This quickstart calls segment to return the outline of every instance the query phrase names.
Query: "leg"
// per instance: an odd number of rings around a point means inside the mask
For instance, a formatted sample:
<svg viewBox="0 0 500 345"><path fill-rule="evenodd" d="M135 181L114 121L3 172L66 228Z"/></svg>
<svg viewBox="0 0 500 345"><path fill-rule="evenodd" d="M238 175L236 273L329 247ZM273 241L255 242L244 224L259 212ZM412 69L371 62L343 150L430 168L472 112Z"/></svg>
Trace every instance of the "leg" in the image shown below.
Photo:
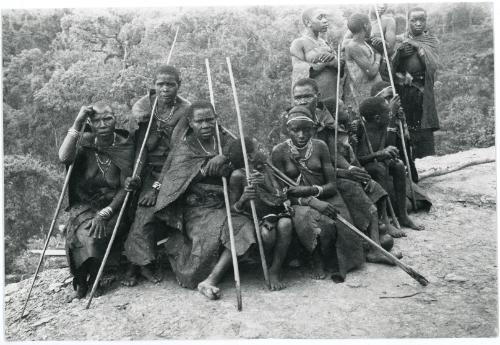
<svg viewBox="0 0 500 345"><path fill-rule="evenodd" d="M383 222L385 226L383 231L379 229L381 234L382 233L387 233L393 237L396 238L402 237L406 237L406 233L400 229L398 229L391 224L389 218L387 214L387 198L390 196L385 196L387 197L381 198L377 204L377 209L379 214L379 218L382 219Z"/></svg>
<svg viewBox="0 0 500 345"><path fill-rule="evenodd" d="M231 251L226 248L222 253L216 265L208 277L203 281L198 284L198 291L209 299L214 300L219 299L221 295L220 289L216 286L222 278L225 272L228 270L232 263Z"/></svg>
<svg viewBox="0 0 500 345"><path fill-rule="evenodd" d="M406 205L406 177L405 168L402 162L398 160L394 160L390 165L389 169L392 176L393 177L394 189L396 196L396 211L398 215L399 220L402 226L405 226L415 230L423 230L425 226L421 225L415 224L413 220L408 216Z"/></svg>
<svg viewBox="0 0 500 345"><path fill-rule="evenodd" d="M281 281L281 270L282 264L285 259L291 240L292 236L292 222L290 218L280 218L276 229L277 231L277 237L273 253L273 257L272 264L269 270L270 286L272 291L280 290L286 287Z"/></svg>
<svg viewBox="0 0 500 345"><path fill-rule="evenodd" d="M371 239L376 243L380 245L379 229L377 211L374 205L371 214L371 220L369 226L369 234ZM381 263L390 265L394 265L394 263L381 254L379 250L371 246L366 256L366 261L373 263Z"/></svg>
<svg viewBox="0 0 500 345"><path fill-rule="evenodd" d="M315 249L312 254L312 259L313 269L312 278L317 280L321 280L326 278L326 273L324 268L324 264L320 248L320 244L318 243L317 247Z"/></svg>

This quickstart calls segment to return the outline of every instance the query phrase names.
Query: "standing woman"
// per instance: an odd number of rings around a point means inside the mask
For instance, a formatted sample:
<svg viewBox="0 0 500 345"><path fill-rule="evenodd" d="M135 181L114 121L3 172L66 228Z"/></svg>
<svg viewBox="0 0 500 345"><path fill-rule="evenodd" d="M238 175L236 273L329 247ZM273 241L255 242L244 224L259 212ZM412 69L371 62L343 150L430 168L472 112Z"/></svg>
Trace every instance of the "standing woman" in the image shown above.
<svg viewBox="0 0 500 345"><path fill-rule="evenodd" d="M325 10L311 8L304 11L302 15L302 21L306 28L305 33L300 37L295 39L292 43L290 49L292 60L292 86L298 80L304 78L311 78L315 80L319 86L320 96L320 100L332 97L336 97L337 73L337 56L335 52L321 36L319 35L326 32L329 26L328 18ZM343 68L342 62L340 67Z"/></svg>
<svg viewBox="0 0 500 345"><path fill-rule="evenodd" d="M115 130L116 119L110 106L104 103L98 103L91 107L82 107L73 125L69 130L59 150L59 160L66 165L74 164L73 174L70 179L68 191L69 206L67 210L70 216L66 230L66 251L70 270L74 277L73 283L77 298L83 298L94 282L107 246L108 240L115 225L119 210L127 193L122 187L126 177L132 174L134 151L134 146L128 136L128 131ZM81 126L87 126L81 136ZM120 231L127 225L124 221Z"/></svg>
<svg viewBox="0 0 500 345"><path fill-rule="evenodd" d="M343 281L348 271L361 266L364 261L363 249L360 239L334 220L337 212L351 221L349 214L342 199L338 193L335 182L335 174L328 147L322 140L314 139L315 124L309 109L303 106L295 106L288 112L287 127L289 139L282 143L275 146L272 152L272 161L275 166L290 178L298 182L299 186L293 186L288 189L288 196L295 211L293 218L293 223L298 239L308 252L312 254L313 262L313 278L322 279L326 278L325 267L325 261L333 255L337 262L338 269L332 278L337 281Z"/></svg>

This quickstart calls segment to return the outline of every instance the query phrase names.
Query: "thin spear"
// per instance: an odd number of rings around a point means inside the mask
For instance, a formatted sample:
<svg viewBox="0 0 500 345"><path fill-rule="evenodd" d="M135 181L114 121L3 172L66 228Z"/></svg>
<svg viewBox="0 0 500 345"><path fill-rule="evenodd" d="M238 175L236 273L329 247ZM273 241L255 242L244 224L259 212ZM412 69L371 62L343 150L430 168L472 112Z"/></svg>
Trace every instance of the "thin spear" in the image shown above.
<svg viewBox="0 0 500 345"><path fill-rule="evenodd" d="M228 223L230 242L231 253L233 266L235 283L236 289L237 307L238 311L242 311L242 300L241 291L239 270L235 246L234 232L231 214L231 207L229 198L228 193L228 187L227 178L223 176L222 178L223 186L224 198ZM207 74L210 97L210 100L215 112L215 103L210 68L208 59L205 59ZM218 122L216 119L216 134L219 154L222 154L222 149Z"/></svg>
<svg viewBox="0 0 500 345"><path fill-rule="evenodd" d="M239 130L243 156L244 160L247 183L249 179L250 175L246 145L245 145L243 128L238 99L236 91L235 81L233 76L230 58L226 56L226 60L229 72L233 93L237 117ZM261 236L259 224L254 200L250 200L250 203L252 214L260 255L264 276L268 288L270 288L270 283L269 276L266 259Z"/></svg>

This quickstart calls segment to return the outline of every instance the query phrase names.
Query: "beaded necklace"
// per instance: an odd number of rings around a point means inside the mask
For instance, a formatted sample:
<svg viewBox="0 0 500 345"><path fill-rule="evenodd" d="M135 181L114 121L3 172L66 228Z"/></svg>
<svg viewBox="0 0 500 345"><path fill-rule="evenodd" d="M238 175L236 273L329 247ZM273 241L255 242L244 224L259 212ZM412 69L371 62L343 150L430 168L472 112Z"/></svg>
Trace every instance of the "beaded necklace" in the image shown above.
<svg viewBox="0 0 500 345"><path fill-rule="evenodd" d="M207 154L211 154L210 152L206 150L198 138L196 138L196 139L203 151ZM215 151L216 145L215 146L215 141L214 139L213 147L213 151Z"/></svg>
<svg viewBox="0 0 500 345"><path fill-rule="evenodd" d="M313 151L313 146L312 139L309 140L307 144L303 147L300 148L293 144L292 140L290 139L289 139L285 142L289 145L290 151L300 165L306 169L308 169L306 163L311 156ZM303 158L300 155L299 149L300 150L304 150L305 148L306 150L305 154Z"/></svg>
<svg viewBox="0 0 500 345"><path fill-rule="evenodd" d="M105 179L106 175L107 171L108 171L111 164L111 158L107 156L107 159L101 161L101 160L97 151L94 152L96 159L97 165L103 176ZM114 133L113 140L111 146L115 146L116 137L116 133ZM97 147L97 136L95 139L95 144Z"/></svg>
<svg viewBox="0 0 500 345"><path fill-rule="evenodd" d="M173 115L175 108L175 99L174 102L171 108L169 115L164 119L160 118L157 114L157 112L155 112L154 116L161 124L165 124L166 125L171 119ZM162 130L160 123L159 125L157 125L156 131L159 132Z"/></svg>

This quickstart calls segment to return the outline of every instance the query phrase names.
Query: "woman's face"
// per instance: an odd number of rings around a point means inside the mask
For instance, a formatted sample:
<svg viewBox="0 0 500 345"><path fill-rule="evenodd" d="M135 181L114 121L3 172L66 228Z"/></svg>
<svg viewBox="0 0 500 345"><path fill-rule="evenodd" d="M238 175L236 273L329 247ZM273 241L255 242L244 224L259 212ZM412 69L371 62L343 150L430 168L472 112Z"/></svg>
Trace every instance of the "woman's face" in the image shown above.
<svg viewBox="0 0 500 345"><path fill-rule="evenodd" d="M314 134L315 129L313 123L314 122L303 120L293 120L288 123L287 127L290 138L295 146L300 147L304 147L312 137Z"/></svg>
<svg viewBox="0 0 500 345"><path fill-rule="evenodd" d="M318 9L313 12L310 19L310 26L313 31L318 32L326 32L329 26L328 16L327 15L324 10L322 10Z"/></svg>

